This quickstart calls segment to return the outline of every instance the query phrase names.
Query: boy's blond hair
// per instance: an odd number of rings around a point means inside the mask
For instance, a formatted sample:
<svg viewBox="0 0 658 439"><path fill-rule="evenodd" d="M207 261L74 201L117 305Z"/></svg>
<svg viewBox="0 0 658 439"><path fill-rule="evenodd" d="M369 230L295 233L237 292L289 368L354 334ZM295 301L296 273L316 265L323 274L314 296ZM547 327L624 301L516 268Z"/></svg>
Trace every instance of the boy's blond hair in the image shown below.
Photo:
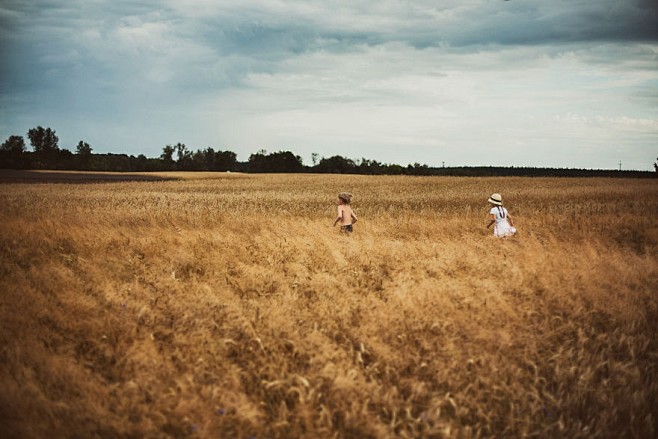
<svg viewBox="0 0 658 439"><path fill-rule="evenodd" d="M351 200L352 196L352 194L345 192L343 192L338 195L338 198L347 204L349 204Z"/></svg>

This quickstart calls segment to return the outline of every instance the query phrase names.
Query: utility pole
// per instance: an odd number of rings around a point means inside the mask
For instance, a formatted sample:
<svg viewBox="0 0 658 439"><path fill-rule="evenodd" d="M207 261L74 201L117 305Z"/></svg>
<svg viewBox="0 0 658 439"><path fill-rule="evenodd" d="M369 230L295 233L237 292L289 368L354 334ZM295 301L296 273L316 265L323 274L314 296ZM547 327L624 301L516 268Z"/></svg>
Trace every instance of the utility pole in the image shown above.
<svg viewBox="0 0 658 439"><path fill-rule="evenodd" d="M619 171L621 171L622 163L620 159L619 164Z"/></svg>

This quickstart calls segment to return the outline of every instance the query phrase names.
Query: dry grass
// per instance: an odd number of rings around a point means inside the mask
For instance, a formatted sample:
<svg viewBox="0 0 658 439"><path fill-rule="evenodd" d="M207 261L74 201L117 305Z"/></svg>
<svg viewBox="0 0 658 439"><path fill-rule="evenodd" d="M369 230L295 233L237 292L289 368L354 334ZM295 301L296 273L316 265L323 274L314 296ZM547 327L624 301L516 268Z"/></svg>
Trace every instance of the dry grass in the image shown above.
<svg viewBox="0 0 658 439"><path fill-rule="evenodd" d="M152 437L301 438L650 437L657 435L658 379L658 260L658 183L653 180L395 177L214 174L178 181L89 184L0 184L0 424L6 437ZM488 195L501 191L521 233L514 239L496 240L485 230ZM360 219L351 238L330 227L335 213L334 196L344 189L356 195L352 203Z"/></svg>

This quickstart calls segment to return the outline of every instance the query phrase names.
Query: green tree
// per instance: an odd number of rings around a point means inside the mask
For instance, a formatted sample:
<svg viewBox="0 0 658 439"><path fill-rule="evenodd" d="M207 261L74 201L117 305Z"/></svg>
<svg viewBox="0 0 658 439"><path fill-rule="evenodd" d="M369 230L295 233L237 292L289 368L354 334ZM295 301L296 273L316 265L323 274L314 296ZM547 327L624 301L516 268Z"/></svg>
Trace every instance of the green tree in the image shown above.
<svg viewBox="0 0 658 439"><path fill-rule="evenodd" d="M88 143L84 142L81 139L78 144L76 148L76 154L83 157L88 157L92 155L92 149Z"/></svg>
<svg viewBox="0 0 658 439"><path fill-rule="evenodd" d="M30 129L28 132L28 137L36 153L42 153L48 155L50 155L59 151L58 140L55 131L50 128L45 129L39 125L37 128Z"/></svg>
<svg viewBox="0 0 658 439"><path fill-rule="evenodd" d="M359 174L382 174L382 164L375 160L370 160L363 157L358 164L357 166Z"/></svg>
<svg viewBox="0 0 658 439"><path fill-rule="evenodd" d="M249 171L260 173L285 173L289 172L291 173L302 172L304 169L302 160L300 156L295 156L291 151L282 151L273 153L266 155L266 151L262 150L255 154L250 155L248 163Z"/></svg>
<svg viewBox="0 0 658 439"><path fill-rule="evenodd" d="M184 161L192 156L192 152L187 149L186 145L179 142L174 147L178 157L178 162Z"/></svg>
<svg viewBox="0 0 658 439"><path fill-rule="evenodd" d="M75 161L78 169L89 169L91 164L92 154L92 150L91 146L87 143L81 140L76 147L76 154Z"/></svg>
<svg viewBox="0 0 658 439"><path fill-rule="evenodd" d="M149 169L149 159L143 154L139 154L135 159L135 170L138 171L148 171Z"/></svg>
<svg viewBox="0 0 658 439"><path fill-rule="evenodd" d="M198 150L192 154L191 158L192 168L196 171L208 171L212 169L212 163L214 152L211 147L204 150Z"/></svg>
<svg viewBox="0 0 658 439"><path fill-rule="evenodd" d="M180 170L192 170L194 166L193 159L193 155L192 151L188 150L185 144L179 142L174 147L178 157L177 164L177 168Z"/></svg>
<svg viewBox="0 0 658 439"><path fill-rule="evenodd" d="M214 166L211 170L220 171L231 171L236 169L237 165L237 156L235 152L229 151L217 151L214 155Z"/></svg>
<svg viewBox="0 0 658 439"><path fill-rule="evenodd" d="M160 157L166 164L173 164L173 153L175 152L175 148L170 145L166 145L163 149L163 152Z"/></svg>
<svg viewBox="0 0 658 439"><path fill-rule="evenodd" d="M353 160L336 155L328 158L322 158L316 167L316 171L322 173L337 173L341 174L356 173L357 167Z"/></svg>
<svg viewBox="0 0 658 439"><path fill-rule="evenodd" d="M4 151L10 154L19 156L25 152L26 148L23 136L12 135L0 146L0 150Z"/></svg>
<svg viewBox="0 0 658 439"><path fill-rule="evenodd" d="M263 172L267 172L267 163L266 152L263 148L256 153L249 156L248 163L248 168L250 172L255 172L259 173Z"/></svg>
<svg viewBox="0 0 658 439"><path fill-rule="evenodd" d="M26 153L24 140L22 136L12 135L0 147L0 168L15 169L19 169L29 167L29 157Z"/></svg>

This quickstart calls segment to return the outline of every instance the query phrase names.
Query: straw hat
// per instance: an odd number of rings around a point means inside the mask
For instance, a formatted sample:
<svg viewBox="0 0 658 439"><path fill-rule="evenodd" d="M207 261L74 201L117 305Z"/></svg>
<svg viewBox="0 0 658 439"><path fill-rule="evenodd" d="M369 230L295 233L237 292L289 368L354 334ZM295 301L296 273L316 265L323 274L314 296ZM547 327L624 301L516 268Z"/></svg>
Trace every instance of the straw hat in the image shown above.
<svg viewBox="0 0 658 439"><path fill-rule="evenodd" d="M502 206L502 198L500 194L496 193L493 193L488 200L489 203L500 206L501 204Z"/></svg>

